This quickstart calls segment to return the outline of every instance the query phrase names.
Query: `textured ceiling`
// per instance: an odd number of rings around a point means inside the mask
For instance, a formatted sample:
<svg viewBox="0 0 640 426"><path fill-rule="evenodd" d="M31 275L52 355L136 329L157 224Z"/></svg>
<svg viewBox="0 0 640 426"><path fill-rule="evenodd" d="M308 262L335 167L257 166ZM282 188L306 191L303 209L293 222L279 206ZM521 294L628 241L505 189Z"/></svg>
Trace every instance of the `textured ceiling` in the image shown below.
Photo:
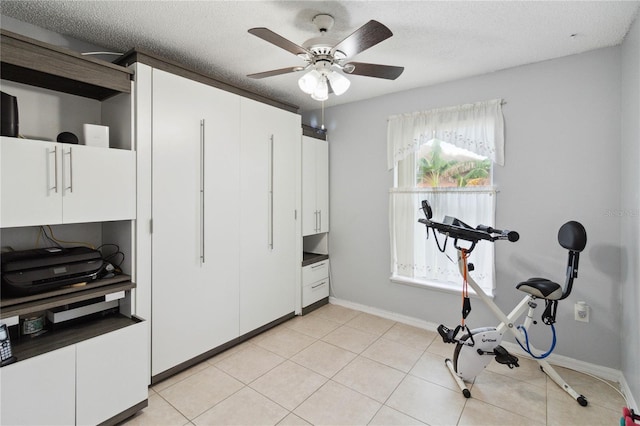
<svg viewBox="0 0 640 426"><path fill-rule="evenodd" d="M390 27L394 36L356 56L353 60L406 67L404 73L395 81L353 75L348 77L352 82L351 88L341 96L331 95L325 106L357 101L393 92L401 91L620 44L638 12L640 1L589 2L567 1L510 1L494 2L472 1L19 1L3 0L0 4L0 14L115 51L124 51L136 47L184 64L218 79L269 97L300 106L302 110L316 109L320 104L298 90L297 81L301 73L288 74L257 80L247 78L246 74L305 64L300 58L246 32L251 27L265 27L300 45L308 39L319 35L311 20L318 13L330 13L336 20L328 35L339 41L372 18Z"/></svg>

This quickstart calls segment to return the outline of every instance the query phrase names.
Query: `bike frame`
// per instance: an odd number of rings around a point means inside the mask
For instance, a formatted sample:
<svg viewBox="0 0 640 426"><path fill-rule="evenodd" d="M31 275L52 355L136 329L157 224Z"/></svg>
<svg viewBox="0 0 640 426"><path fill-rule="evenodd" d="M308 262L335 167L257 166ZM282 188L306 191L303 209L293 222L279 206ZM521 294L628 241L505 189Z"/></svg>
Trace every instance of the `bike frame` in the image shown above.
<svg viewBox="0 0 640 426"><path fill-rule="evenodd" d="M473 289L481 300L487 305L494 315L500 322L496 329L502 336L507 329L515 338L521 341L525 340L524 334L514 325L514 321L521 317L526 311L527 313L523 326L527 331L532 323L534 314L536 297L529 295L525 296L513 309L507 316L497 305L483 290L475 281L469 273L468 267L460 252L462 249L458 247L458 265L461 275L465 277L465 267L466 271L467 282ZM579 398L585 398L570 387L545 359L535 359L544 373L548 376L562 389L570 395L582 405ZM446 364L466 398L470 396L470 392L463 380L458 375L451 360L447 359Z"/></svg>

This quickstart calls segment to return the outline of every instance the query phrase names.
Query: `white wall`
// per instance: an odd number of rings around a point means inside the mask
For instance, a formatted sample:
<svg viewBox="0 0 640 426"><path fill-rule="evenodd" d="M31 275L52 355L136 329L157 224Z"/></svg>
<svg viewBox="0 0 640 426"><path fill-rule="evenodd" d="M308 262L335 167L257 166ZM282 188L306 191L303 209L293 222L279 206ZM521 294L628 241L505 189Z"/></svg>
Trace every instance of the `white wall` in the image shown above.
<svg viewBox="0 0 640 426"><path fill-rule="evenodd" d="M621 244L623 248L622 265L622 283L620 295L622 302L622 370L636 399L640 397L640 322L638 315L640 311L640 192L638 188L640 184L640 106L640 20L636 19L623 44L622 52L622 142L621 215L619 219L621 226ZM637 399L636 404L640 403Z"/></svg>
<svg viewBox="0 0 640 426"><path fill-rule="evenodd" d="M495 168L495 182L500 192L497 199L497 226L520 231L521 239L515 244L500 242L496 244L497 288L495 302L507 311L524 295L514 288L517 283L532 276L543 276L563 282L567 255L557 242L557 229L569 219L584 223L588 233L588 245L581 258L579 276L570 297L559 305L557 354L616 369L621 368L620 339L620 304L621 268L620 221L610 213L620 208L620 47L614 47L364 101L331 108L324 112L330 146L330 254L332 261L332 286L337 298L437 323L456 325L460 314L459 295L401 285L389 281L388 189L392 186L392 172L386 170L386 120L389 115L502 97L507 102L503 109L506 126L506 164ZM497 323L476 298L468 322L473 327ZM584 300L592 307L590 324L573 320L573 304ZM548 348L548 327L537 326L532 338L539 348ZM317 111L305 115L303 122L315 124L319 115Z"/></svg>

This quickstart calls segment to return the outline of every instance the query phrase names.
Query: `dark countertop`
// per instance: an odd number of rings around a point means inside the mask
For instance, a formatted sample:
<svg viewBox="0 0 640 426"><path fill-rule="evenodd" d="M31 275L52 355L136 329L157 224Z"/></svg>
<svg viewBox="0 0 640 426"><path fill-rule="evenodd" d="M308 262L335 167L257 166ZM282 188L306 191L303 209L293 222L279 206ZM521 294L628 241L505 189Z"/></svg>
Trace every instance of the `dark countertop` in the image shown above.
<svg viewBox="0 0 640 426"><path fill-rule="evenodd" d="M325 260L329 259L329 255L325 254L319 254L315 253L303 252L303 256L302 265L303 267L306 266Z"/></svg>

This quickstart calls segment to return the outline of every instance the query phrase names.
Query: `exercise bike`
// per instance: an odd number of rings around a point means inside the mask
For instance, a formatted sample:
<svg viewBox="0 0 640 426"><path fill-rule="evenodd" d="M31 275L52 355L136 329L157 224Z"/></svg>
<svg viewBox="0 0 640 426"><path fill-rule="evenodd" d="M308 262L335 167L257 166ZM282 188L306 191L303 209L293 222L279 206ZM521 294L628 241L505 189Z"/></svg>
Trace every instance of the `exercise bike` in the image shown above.
<svg viewBox="0 0 640 426"><path fill-rule="evenodd" d="M517 289L528 294L506 315L474 280L468 273L474 269L472 264L467 261L470 254L481 240L492 242L503 240L515 242L520 238L516 231L501 230L481 225L474 228L455 218L446 216L442 222L432 221L432 210L427 200L423 200L421 206L426 218L417 220L427 227L427 237L430 228L440 250L444 253L448 239L453 239L453 243L458 252L458 266L463 279L463 300L461 324L452 329L440 324L438 332L445 343L455 344L453 359L446 359L445 363L465 397L470 399L471 393L464 381L471 382L489 363L492 359L511 368L519 367L518 358L500 346L504 333L510 332L523 349L535 359L543 372L582 406L588 405L587 399L568 385L545 359L554 349L556 338L554 326L558 302L570 295L578 270L579 253L585 248L587 239L585 229L579 222L569 221L560 228L558 234L558 243L569 252L564 286L544 278L532 278L517 285ZM543 322L551 327L553 334L553 343L546 353L538 354L529 342L528 331L531 325L536 323L533 318L538 299L543 299L546 305L542 318ZM464 322L471 310L471 305L467 285L471 286L481 300L488 306L500 323L495 327L484 327L471 330ZM526 312L526 316L522 325L517 326L513 323ZM445 235L444 246L440 245L438 234Z"/></svg>

